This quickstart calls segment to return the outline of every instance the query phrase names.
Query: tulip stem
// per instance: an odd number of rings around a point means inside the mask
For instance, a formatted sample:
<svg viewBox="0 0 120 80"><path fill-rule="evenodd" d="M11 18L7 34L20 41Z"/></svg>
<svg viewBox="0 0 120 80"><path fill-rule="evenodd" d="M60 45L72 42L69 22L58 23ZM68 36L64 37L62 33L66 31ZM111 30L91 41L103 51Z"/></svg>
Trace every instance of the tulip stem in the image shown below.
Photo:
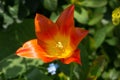
<svg viewBox="0 0 120 80"><path fill-rule="evenodd" d="M24 64L25 62L25 68L27 73L28 67L27 62L25 58L23 58Z"/></svg>
<svg viewBox="0 0 120 80"><path fill-rule="evenodd" d="M70 68L70 80L72 80L73 72L74 65L75 64L71 63Z"/></svg>

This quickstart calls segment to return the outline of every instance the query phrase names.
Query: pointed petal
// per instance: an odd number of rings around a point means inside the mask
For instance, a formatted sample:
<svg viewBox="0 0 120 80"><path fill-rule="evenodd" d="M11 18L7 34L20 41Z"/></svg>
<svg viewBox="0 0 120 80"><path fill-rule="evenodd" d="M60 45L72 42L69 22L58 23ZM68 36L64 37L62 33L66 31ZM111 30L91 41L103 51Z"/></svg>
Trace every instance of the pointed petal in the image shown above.
<svg viewBox="0 0 120 80"><path fill-rule="evenodd" d="M78 48L77 50L75 50L72 56L68 58L62 59L60 60L65 64L70 64L71 62L75 62L79 64L81 64L80 51Z"/></svg>
<svg viewBox="0 0 120 80"><path fill-rule="evenodd" d="M74 32L71 32L70 42L72 47L75 49L76 49L76 48L83 38L88 34L88 30L85 30L81 28L76 28L72 31Z"/></svg>
<svg viewBox="0 0 120 80"><path fill-rule="evenodd" d="M57 25L50 20L44 16L39 14L36 14L35 21L35 31L38 39L43 41L49 39L53 38L53 36L57 33L58 29Z"/></svg>
<svg viewBox="0 0 120 80"><path fill-rule="evenodd" d="M60 29L61 33L66 34L64 35L68 35L73 27L74 27L74 5L72 5L70 6L63 11L56 22L56 23Z"/></svg>
<svg viewBox="0 0 120 80"><path fill-rule="evenodd" d="M54 58L51 58L47 57L47 55L44 51L37 43L37 39L32 39L34 40L27 41L26 44L25 42L23 46L16 51L16 54L19 56L29 58L39 58L43 60L45 62L50 62L54 60Z"/></svg>

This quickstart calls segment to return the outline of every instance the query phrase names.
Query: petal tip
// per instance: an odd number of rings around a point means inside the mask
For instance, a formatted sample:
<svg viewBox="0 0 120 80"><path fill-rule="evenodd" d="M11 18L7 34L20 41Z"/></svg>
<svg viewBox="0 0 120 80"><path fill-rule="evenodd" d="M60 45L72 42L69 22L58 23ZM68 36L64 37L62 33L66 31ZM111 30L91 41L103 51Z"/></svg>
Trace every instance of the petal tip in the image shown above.
<svg viewBox="0 0 120 80"><path fill-rule="evenodd" d="M89 32L89 30L84 30L84 33L87 35Z"/></svg>
<svg viewBox="0 0 120 80"><path fill-rule="evenodd" d="M74 4L73 4L69 6L70 9L74 9L75 5L74 7Z"/></svg>
<svg viewBox="0 0 120 80"><path fill-rule="evenodd" d="M74 13L74 8L75 6L73 4L68 7L68 11L73 11Z"/></svg>
<svg viewBox="0 0 120 80"><path fill-rule="evenodd" d="M36 13L35 18L37 19L40 14L38 13Z"/></svg>

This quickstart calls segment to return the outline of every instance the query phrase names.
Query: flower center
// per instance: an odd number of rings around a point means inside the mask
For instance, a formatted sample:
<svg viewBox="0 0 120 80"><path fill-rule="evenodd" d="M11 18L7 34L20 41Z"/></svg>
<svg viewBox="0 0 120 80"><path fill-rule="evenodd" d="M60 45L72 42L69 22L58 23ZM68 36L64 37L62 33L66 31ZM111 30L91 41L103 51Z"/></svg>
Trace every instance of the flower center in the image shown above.
<svg viewBox="0 0 120 80"><path fill-rule="evenodd" d="M53 39L55 40L48 40L47 43L47 47L46 51L48 54L48 56L59 58L66 58L70 56L71 56L72 52L72 49L69 43L69 39L70 38L61 36L57 36Z"/></svg>
<svg viewBox="0 0 120 80"><path fill-rule="evenodd" d="M55 49L57 53L55 54L58 56L59 56L63 53L65 52L64 46L62 42L58 41L57 43L56 41L56 48Z"/></svg>

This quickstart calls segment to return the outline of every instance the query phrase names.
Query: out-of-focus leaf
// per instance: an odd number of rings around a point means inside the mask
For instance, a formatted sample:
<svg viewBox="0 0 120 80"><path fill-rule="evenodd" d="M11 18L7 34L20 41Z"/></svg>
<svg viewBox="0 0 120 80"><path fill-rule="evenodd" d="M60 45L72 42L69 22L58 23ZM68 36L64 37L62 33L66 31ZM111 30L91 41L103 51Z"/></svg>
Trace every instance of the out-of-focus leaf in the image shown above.
<svg viewBox="0 0 120 80"><path fill-rule="evenodd" d="M108 2L108 3L112 9L115 9L117 5L118 7L120 3L120 1L116 0L111 0L109 1Z"/></svg>
<svg viewBox="0 0 120 80"><path fill-rule="evenodd" d="M4 13L3 15L4 19L4 23L5 23L3 27L6 29L8 26L14 22L12 18L13 17L11 17Z"/></svg>
<svg viewBox="0 0 120 80"><path fill-rule="evenodd" d="M106 31L108 33L109 33L116 27L112 24L110 23L104 26L107 27L108 27Z"/></svg>
<svg viewBox="0 0 120 80"><path fill-rule="evenodd" d="M60 77L60 80L69 80L69 77L67 76L62 72L57 75Z"/></svg>
<svg viewBox="0 0 120 80"><path fill-rule="evenodd" d="M118 38L112 37L111 39L107 39L106 41L109 45L114 46L116 45L118 40L116 39Z"/></svg>
<svg viewBox="0 0 120 80"><path fill-rule="evenodd" d="M100 45L101 47L101 45L104 41L107 34L108 33L113 30L114 26L115 25L109 24L106 25L98 30L96 32L94 38L95 42L95 46L97 49Z"/></svg>
<svg viewBox="0 0 120 80"><path fill-rule="evenodd" d="M9 58L5 58L7 56L11 54L15 54L15 51L19 48L17 47L21 47L24 42L31 39L35 38L34 27L33 23L33 19L29 20L23 20L25 21L19 24L15 23L12 25L8 27L8 29L0 31L0 50L2 55L0 55L0 59L2 59L4 58L6 59L2 60L0 63L0 71L5 74L5 78L13 78L24 73L25 73L26 69L25 67L25 63L23 62L27 62L27 66L32 66L30 65L35 66L41 65L44 63L40 60L33 61L36 59L33 60L29 59L30 60L26 59L25 60L22 58L14 56L8 57Z"/></svg>
<svg viewBox="0 0 120 80"><path fill-rule="evenodd" d="M50 19L54 22L57 20L58 16L57 14L53 12L50 17Z"/></svg>
<svg viewBox="0 0 120 80"><path fill-rule="evenodd" d="M41 60L37 59L29 59L25 58L27 59L23 58L13 55L10 56L6 58L1 61L0 62L0 71L4 74L6 79L11 78L17 77L17 76L22 74L26 72L28 68L29 70L30 66L34 66L38 67L38 66L43 64L43 62Z"/></svg>
<svg viewBox="0 0 120 80"><path fill-rule="evenodd" d="M102 76L105 80L111 79L112 80L119 80L120 71L115 70L115 68L112 69L111 68L108 72L104 72Z"/></svg>
<svg viewBox="0 0 120 80"><path fill-rule="evenodd" d="M97 15L99 14L95 15L92 16L95 16L91 19L90 20L88 23L88 25L94 25L98 23L103 17L103 14Z"/></svg>
<svg viewBox="0 0 120 80"><path fill-rule="evenodd" d="M79 12L75 10L74 15L75 19L80 23L86 24L88 21L88 14L87 10L86 10L83 8L81 8L81 13L79 13Z"/></svg>
<svg viewBox="0 0 120 80"><path fill-rule="evenodd" d="M86 80L87 77L86 76L88 73L89 66L88 53L86 50L85 46L81 44L80 45L79 47L81 52L80 51L82 65L80 66L79 64L75 71L79 74L79 79L77 80Z"/></svg>
<svg viewBox="0 0 120 80"><path fill-rule="evenodd" d="M50 77L46 76L43 72L36 68L32 68L34 69L30 71L27 75L28 80L52 80Z"/></svg>
<svg viewBox="0 0 120 80"><path fill-rule="evenodd" d="M14 5L12 6L8 6L9 14L10 12L11 17L16 19L18 16L18 10L19 0L11 0L14 1ZM9 1L8 2L9 4Z"/></svg>
<svg viewBox="0 0 120 80"><path fill-rule="evenodd" d="M13 7L9 6L9 11L12 16L12 17L16 19L18 15L18 5L14 5L16 6L11 6Z"/></svg>
<svg viewBox="0 0 120 80"><path fill-rule="evenodd" d="M56 10L57 6L57 4L58 0L44 0L44 7L49 10L52 11Z"/></svg>
<svg viewBox="0 0 120 80"><path fill-rule="evenodd" d="M115 67L118 68L120 67L120 54L118 52L117 57L114 62Z"/></svg>
<svg viewBox="0 0 120 80"><path fill-rule="evenodd" d="M120 59L116 59L114 62L115 67L118 67L116 68L120 67Z"/></svg>
<svg viewBox="0 0 120 80"><path fill-rule="evenodd" d="M80 4L81 3L80 0L69 0L71 4Z"/></svg>
<svg viewBox="0 0 120 80"><path fill-rule="evenodd" d="M99 56L92 64L89 71L88 78L87 80L97 80L97 77L99 77L104 69L106 64L105 60L105 56Z"/></svg>
<svg viewBox="0 0 120 80"><path fill-rule="evenodd" d="M107 0L85 0L83 1L82 1L80 5L87 7L92 7L93 8L105 6L107 4Z"/></svg>
<svg viewBox="0 0 120 80"><path fill-rule="evenodd" d="M119 35L120 34L120 27L119 26L117 26L114 31L114 33L118 39L118 42L120 42L120 35ZM120 43L119 44L120 44Z"/></svg>
<svg viewBox="0 0 120 80"><path fill-rule="evenodd" d="M95 42L93 37L89 37L90 46L90 50L93 51L95 50Z"/></svg>
<svg viewBox="0 0 120 80"><path fill-rule="evenodd" d="M70 75L70 64L66 65L64 64L63 66L63 63L59 63L60 68L59 66L60 71L64 73L66 75Z"/></svg>
<svg viewBox="0 0 120 80"><path fill-rule="evenodd" d="M19 24L15 23L12 25L7 28L9 29L1 30L0 33L0 54L3 54L1 55L0 56L0 60L11 54L16 53L14 52L18 49L17 48L21 47L24 42L31 39L35 38L34 27L33 21L34 23L33 19L29 19L31 20L23 20L25 21Z"/></svg>
<svg viewBox="0 0 120 80"><path fill-rule="evenodd" d="M107 27L104 27L96 31L95 38L94 36L95 44L96 49L97 48L102 44L105 39L106 35L106 31Z"/></svg>
<svg viewBox="0 0 120 80"><path fill-rule="evenodd" d="M106 12L106 7L99 7L101 8L96 8L94 12L91 13L91 18L89 18L89 20L88 25L92 25L91 26L96 24L101 21L103 17L105 12Z"/></svg>

